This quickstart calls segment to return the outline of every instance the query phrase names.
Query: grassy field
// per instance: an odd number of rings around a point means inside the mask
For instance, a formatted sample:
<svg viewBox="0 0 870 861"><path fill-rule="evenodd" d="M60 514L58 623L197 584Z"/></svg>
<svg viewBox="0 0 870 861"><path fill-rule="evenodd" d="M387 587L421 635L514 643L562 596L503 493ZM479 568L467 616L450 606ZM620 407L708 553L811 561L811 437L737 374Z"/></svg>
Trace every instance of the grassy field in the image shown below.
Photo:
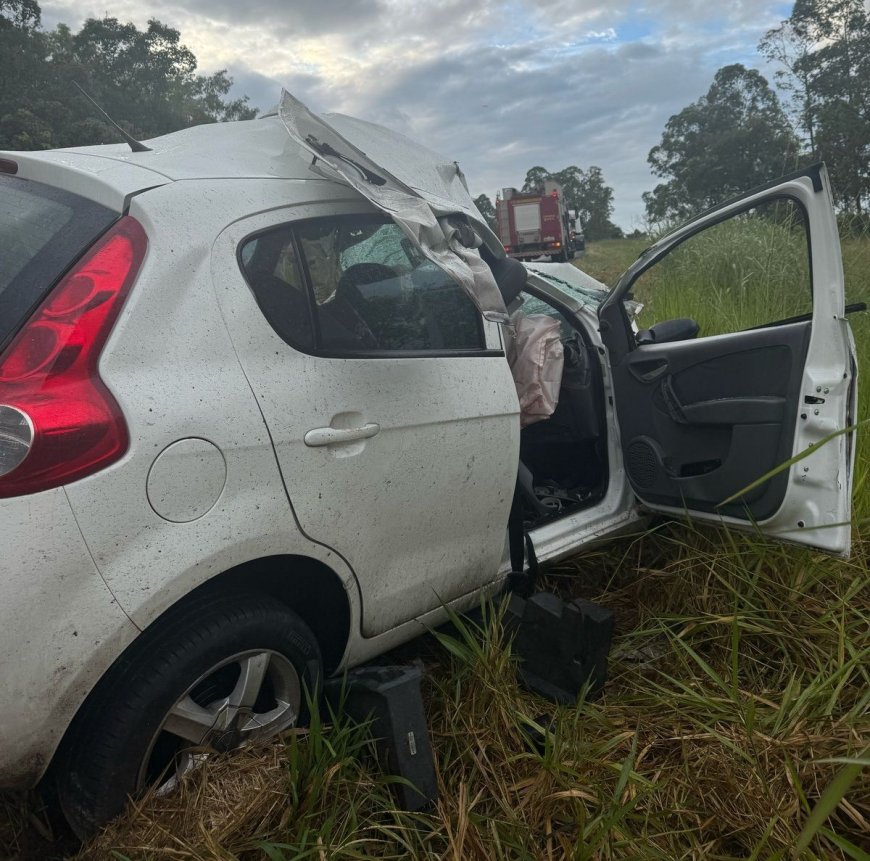
<svg viewBox="0 0 870 861"><path fill-rule="evenodd" d="M387 780L358 755L367 745L364 731L342 723L293 732L281 743L212 760L170 797L146 799L81 852L80 859L351 859L372 858L532 859L866 859L870 838L870 584L868 580L870 447L861 438L856 473L853 556L848 562L698 525L666 525L548 569L548 585L567 595L589 596L615 609L619 627L611 658L611 678L601 699L562 709L519 689L500 623L500 606L487 608L481 623L462 622L451 633L417 642L410 650L427 664L426 704L437 760L441 801L427 814L411 815L393 810ZM592 244L579 266L609 284L646 243L624 240ZM4 832L12 854L49 827L32 800L6 799ZM870 298L870 239L843 243L850 299ZM672 295L637 295L653 313L704 285L677 281L666 286ZM867 381L870 321L866 314L851 317ZM870 386L864 384L860 419L870 418ZM788 289L777 280L769 290ZM542 747L529 739L543 735Z"/></svg>

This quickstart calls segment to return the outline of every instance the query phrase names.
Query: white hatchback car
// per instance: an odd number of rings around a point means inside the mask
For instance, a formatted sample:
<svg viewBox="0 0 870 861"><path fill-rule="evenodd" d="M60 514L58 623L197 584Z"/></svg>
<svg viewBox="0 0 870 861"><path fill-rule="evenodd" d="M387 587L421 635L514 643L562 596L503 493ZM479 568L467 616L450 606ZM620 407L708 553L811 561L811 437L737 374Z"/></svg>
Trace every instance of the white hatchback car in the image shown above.
<svg viewBox="0 0 870 861"><path fill-rule="evenodd" d="M328 145L285 115L197 127L150 141L144 152L117 145L0 155L0 566L0 786L20 789L50 778L71 824L82 835L119 812L128 793L189 767L193 745L222 749L274 734L305 718L305 687L403 642L503 585L511 568L506 529L522 458L525 526L540 562L558 560L630 527L649 511L693 514L844 554L849 551L852 433L839 434L806 458L749 490L753 480L853 423L856 374L835 222L825 169L817 165L706 214L650 248L611 291L568 264L512 264L471 203L456 165L379 128L334 115L321 128L340 132ZM792 201L804 215L811 252L811 313L760 328L707 337L674 320L637 336L626 301L636 280L693 235L771 199ZM565 359L559 406L551 419L522 429L499 313L487 313L498 303L560 320ZM430 228L453 211L466 239L435 247ZM359 155L376 151L397 156L386 168Z"/></svg>

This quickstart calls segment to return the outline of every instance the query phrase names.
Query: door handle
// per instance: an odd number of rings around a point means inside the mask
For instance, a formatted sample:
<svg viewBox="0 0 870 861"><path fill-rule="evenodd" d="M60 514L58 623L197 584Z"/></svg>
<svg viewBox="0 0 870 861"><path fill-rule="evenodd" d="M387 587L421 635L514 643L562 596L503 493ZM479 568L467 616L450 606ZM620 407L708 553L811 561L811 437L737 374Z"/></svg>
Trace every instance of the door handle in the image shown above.
<svg viewBox="0 0 870 861"><path fill-rule="evenodd" d="M666 357L657 357L653 358L646 356L641 356L640 358L627 363L630 372L634 378L643 383L650 383L655 381L668 371L669 364ZM642 350L638 349L634 355L640 354Z"/></svg>
<svg viewBox="0 0 870 861"><path fill-rule="evenodd" d="M308 446L313 447L344 444L371 438L381 431L378 423L368 423L362 426L351 428L336 428L328 427L313 429L307 432L304 437L304 443Z"/></svg>

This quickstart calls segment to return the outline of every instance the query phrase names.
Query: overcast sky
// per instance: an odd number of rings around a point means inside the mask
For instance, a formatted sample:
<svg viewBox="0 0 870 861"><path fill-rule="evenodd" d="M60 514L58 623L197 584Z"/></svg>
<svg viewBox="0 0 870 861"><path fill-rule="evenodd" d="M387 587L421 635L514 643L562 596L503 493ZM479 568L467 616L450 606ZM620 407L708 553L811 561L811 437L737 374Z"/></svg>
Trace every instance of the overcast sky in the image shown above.
<svg viewBox="0 0 870 861"><path fill-rule="evenodd" d="M755 48L762 34L789 14L791 4L766 0L611 0L607 4L582 0L447 0L443 2L391 0L188 0L183 6L161 0L48 0L42 3L44 25L50 28L61 20L76 29L86 17L111 16L143 26L151 16L179 29L184 43L197 55L202 73L226 68L235 81L234 95L248 94L254 106L265 110L276 104L282 85L315 111L338 111L387 125L460 162L474 195L484 192L493 198L500 187L521 185L528 167L600 166L615 191L615 221L627 230L638 225L643 211L641 193L655 185L646 161L648 150L658 142L667 118L705 93L717 68L736 61L765 70Z"/></svg>

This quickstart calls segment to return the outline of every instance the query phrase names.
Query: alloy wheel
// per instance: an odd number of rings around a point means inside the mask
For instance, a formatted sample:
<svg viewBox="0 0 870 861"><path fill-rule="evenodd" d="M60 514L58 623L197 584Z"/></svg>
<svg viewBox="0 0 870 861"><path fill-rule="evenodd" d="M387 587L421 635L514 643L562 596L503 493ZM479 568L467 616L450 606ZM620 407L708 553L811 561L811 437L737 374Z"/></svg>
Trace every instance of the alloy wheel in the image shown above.
<svg viewBox="0 0 870 861"><path fill-rule="evenodd" d="M296 723L302 706L302 690L299 674L286 656L272 650L251 650L228 657L201 675L169 709L148 748L139 771L138 788L157 782L159 794L171 791L182 777L204 761L210 752L228 750L276 735Z"/></svg>

